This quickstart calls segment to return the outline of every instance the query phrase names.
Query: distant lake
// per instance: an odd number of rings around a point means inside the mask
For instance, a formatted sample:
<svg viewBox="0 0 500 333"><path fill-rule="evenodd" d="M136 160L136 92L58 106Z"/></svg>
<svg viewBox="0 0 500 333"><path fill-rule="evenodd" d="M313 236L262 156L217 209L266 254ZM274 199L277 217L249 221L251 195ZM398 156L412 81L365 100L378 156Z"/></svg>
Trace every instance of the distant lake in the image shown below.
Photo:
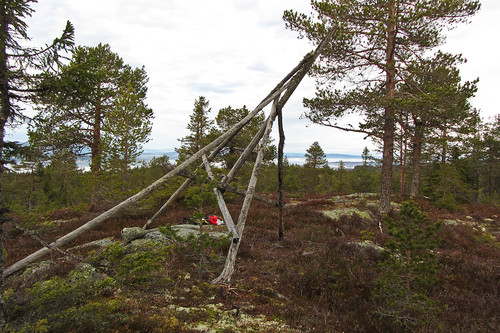
<svg viewBox="0 0 500 333"><path fill-rule="evenodd" d="M357 155L343 154L326 154L326 159L328 160L328 164L330 168L338 168L340 161L343 161L345 168L349 169L353 169L356 165L362 165L362 157ZM304 165L306 159L304 154L298 153L284 153L288 160L290 164Z"/></svg>
<svg viewBox="0 0 500 333"><path fill-rule="evenodd" d="M362 160L361 156L356 155L344 154L325 154L330 168L338 168L340 160L344 162L345 168L349 169L353 169L356 165L362 165ZM145 149L138 159L138 164L144 162L148 163L155 157L160 157L164 155L168 156L171 162L173 162L177 159L178 155L175 151L171 151L151 150ZM305 157L303 153L284 153L290 164L303 165L305 162ZM79 158L77 163L80 168L87 169L89 168L90 158Z"/></svg>

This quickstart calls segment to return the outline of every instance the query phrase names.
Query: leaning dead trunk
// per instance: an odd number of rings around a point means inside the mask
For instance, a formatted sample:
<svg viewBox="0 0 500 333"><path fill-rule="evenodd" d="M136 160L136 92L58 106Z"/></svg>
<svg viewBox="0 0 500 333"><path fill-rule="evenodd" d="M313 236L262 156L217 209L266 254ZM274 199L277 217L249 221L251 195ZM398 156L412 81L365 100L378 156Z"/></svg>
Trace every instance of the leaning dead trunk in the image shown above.
<svg viewBox="0 0 500 333"><path fill-rule="evenodd" d="M266 150L272 128L272 125L276 116L277 99L276 98L272 110L266 125L266 130L259 150L257 156L249 183L247 189L245 198L241 209L236 228L238 242L232 242L229 249L224 268L220 275L211 282L214 284L229 283L233 273L237 255L243 234L248 212L255 192L260 165L263 160L265 151Z"/></svg>
<svg viewBox="0 0 500 333"><path fill-rule="evenodd" d="M70 233L62 237L49 245L55 249L63 246L89 230L93 229L108 219L117 216L126 209L143 199L149 197L154 191L174 177L178 175L186 169L197 160L201 159L201 156L212 150L221 143L233 136L263 108L271 101L279 95L281 91L279 91L267 98L253 111L225 133L209 144L194 154L180 165L152 184L138 193L124 201ZM45 247L10 266L3 271L3 276L8 276L22 269L31 263L41 258L51 252L50 248Z"/></svg>

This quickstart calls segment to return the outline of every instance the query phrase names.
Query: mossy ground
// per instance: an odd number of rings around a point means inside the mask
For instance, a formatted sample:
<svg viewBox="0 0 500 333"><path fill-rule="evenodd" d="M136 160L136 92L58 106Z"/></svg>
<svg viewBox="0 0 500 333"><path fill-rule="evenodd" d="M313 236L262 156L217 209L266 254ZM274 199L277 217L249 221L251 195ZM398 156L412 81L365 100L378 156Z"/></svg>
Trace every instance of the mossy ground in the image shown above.
<svg viewBox="0 0 500 333"><path fill-rule="evenodd" d="M358 214L343 214L333 220L321 212L347 208L370 211L368 201L358 200L352 205L333 201L331 196L296 199L297 204L285 211L285 239L277 240L277 209L258 202L252 204L237 260L236 269L230 285L216 286L209 283L222 271L228 243L191 240L175 242L169 245L150 242L139 250L109 241L103 245L76 247L108 236L120 243L122 228L143 225L145 219L137 216L114 219L71 244L71 253L84 257L84 263L54 254L44 262L6 280L7 317L11 331L90 332L300 332L357 331L383 332L395 330L373 314L375 303L372 293L377 277L377 265L380 259L380 252L372 246L360 247L361 242L369 241L383 247L388 235L380 233L377 217L370 212L371 221ZM444 226L440 233L443 241L438 250L438 260L443 267L429 297L448 306L434 324L442 331L472 331L493 332L499 324L500 301L498 284L500 253L497 235L492 235L483 230L460 224ZM466 215L493 227L499 225L497 210L483 206L465 207L461 214L437 210L424 201L420 202L431 219L465 219ZM37 249L38 244L20 233L7 229L7 266ZM74 229L86 221L89 215L63 223L52 224L41 232L45 240L50 241ZM191 213L179 204L155 225L181 224L183 217ZM236 200L228 205L233 217L239 212L241 201Z"/></svg>

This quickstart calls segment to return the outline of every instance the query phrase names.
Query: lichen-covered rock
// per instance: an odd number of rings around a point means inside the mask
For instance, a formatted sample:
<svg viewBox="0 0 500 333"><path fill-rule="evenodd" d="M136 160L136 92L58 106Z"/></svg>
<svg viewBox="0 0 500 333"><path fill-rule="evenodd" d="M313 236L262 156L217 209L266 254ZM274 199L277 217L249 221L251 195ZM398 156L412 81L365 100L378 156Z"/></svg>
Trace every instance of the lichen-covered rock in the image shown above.
<svg viewBox="0 0 500 333"><path fill-rule="evenodd" d="M376 251L377 252L381 252L385 249L384 248L376 244L373 241L367 240L363 241L359 241L353 242L350 243L362 249L371 249Z"/></svg>
<svg viewBox="0 0 500 333"><path fill-rule="evenodd" d="M354 194L344 195L335 196L331 199L335 202L340 203L359 203L359 202L364 200L376 198L378 194L372 193L352 193Z"/></svg>
<svg viewBox="0 0 500 333"><path fill-rule="evenodd" d="M182 224L178 225L174 225L173 224L172 229L188 229L195 230L199 231L200 227L198 225L188 224Z"/></svg>
<svg viewBox="0 0 500 333"><path fill-rule="evenodd" d="M359 216L362 220L370 221L374 220L370 212L368 211L361 210L356 208L345 208L341 209L337 209L328 211L322 211L323 214L328 217L334 220L337 220L343 216L346 216L351 217L355 214Z"/></svg>
<svg viewBox="0 0 500 333"><path fill-rule="evenodd" d="M122 230L123 237L126 243L133 243L134 246L139 246L144 241L152 241L156 243L169 244L173 241L172 237L169 237L158 230L145 230L139 227L135 227L131 228L126 228ZM176 237L185 239L191 236L200 236L202 233L207 234L211 237L218 238L230 236L228 231L217 231L213 230L212 226L205 226L200 229L200 226L187 224L180 225L175 225L171 228L176 231Z"/></svg>
<svg viewBox="0 0 500 333"><path fill-rule="evenodd" d="M214 333L223 331L240 332L300 332L300 330L294 329L277 319L270 319L263 315L251 315L245 313L245 308L239 309L231 308L225 309L223 304L220 303L216 304L210 304L200 307L183 307L172 305L169 307L172 312L201 313L214 320L206 320L188 325L188 328L194 331Z"/></svg>
<svg viewBox="0 0 500 333"><path fill-rule="evenodd" d="M125 241L129 242L136 239L141 238L148 232L142 228L138 227L132 227L130 228L124 228L122 231L122 235Z"/></svg>
<svg viewBox="0 0 500 333"><path fill-rule="evenodd" d="M166 236L159 231L157 230L153 230L155 231L150 231L146 234L144 235L143 239L161 243L165 244L169 244L172 243L172 239Z"/></svg>
<svg viewBox="0 0 500 333"><path fill-rule="evenodd" d="M200 228L200 226L188 224L183 224L181 225L175 225L171 228L177 231L177 236L183 238L187 238L191 235L198 236L202 233L207 233L211 237L219 238L228 236L230 232L213 231L213 226L204 226Z"/></svg>

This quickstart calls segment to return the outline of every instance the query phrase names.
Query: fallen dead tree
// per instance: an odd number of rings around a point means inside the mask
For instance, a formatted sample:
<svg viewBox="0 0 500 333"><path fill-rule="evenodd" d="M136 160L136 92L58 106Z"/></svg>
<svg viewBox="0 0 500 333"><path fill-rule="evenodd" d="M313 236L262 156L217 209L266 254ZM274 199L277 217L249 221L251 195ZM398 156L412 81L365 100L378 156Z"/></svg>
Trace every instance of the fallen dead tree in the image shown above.
<svg viewBox="0 0 500 333"><path fill-rule="evenodd" d="M278 206L279 212L280 238L282 234L283 202L282 177L279 177L279 199L277 203L263 197L256 196L255 191L259 170L269 138L275 118L281 115L282 109L304 77L308 72L334 32L333 29L326 38L318 46L315 51L307 54L300 62L269 94L254 110L227 131L186 160L149 186L71 232L23 259L4 269L3 276L5 277L23 269L28 265L40 259L51 251L59 249L84 233L98 226L111 218L118 216L125 210L142 200L150 196L153 192L176 176L183 176L188 177L153 217L142 228L147 229L155 220L165 212L168 208L192 182L194 175L188 172L188 168L198 161L203 160L200 165L210 172L210 163L236 134L257 114L267 106L272 103L271 111L262 127L244 150L235 164L214 190L217 196L219 206L223 214L229 231L234 236L226 260L225 267L220 275L212 283L228 283L234 270L234 266L251 202L255 197L271 204ZM251 177L247 189L243 192L229 185L244 163L248 160L256 148L258 151ZM236 224L235 225L225 205L221 189L233 191L244 196L244 201ZM278 164L281 173L283 155L280 153ZM281 121L280 123L281 147L284 139Z"/></svg>

